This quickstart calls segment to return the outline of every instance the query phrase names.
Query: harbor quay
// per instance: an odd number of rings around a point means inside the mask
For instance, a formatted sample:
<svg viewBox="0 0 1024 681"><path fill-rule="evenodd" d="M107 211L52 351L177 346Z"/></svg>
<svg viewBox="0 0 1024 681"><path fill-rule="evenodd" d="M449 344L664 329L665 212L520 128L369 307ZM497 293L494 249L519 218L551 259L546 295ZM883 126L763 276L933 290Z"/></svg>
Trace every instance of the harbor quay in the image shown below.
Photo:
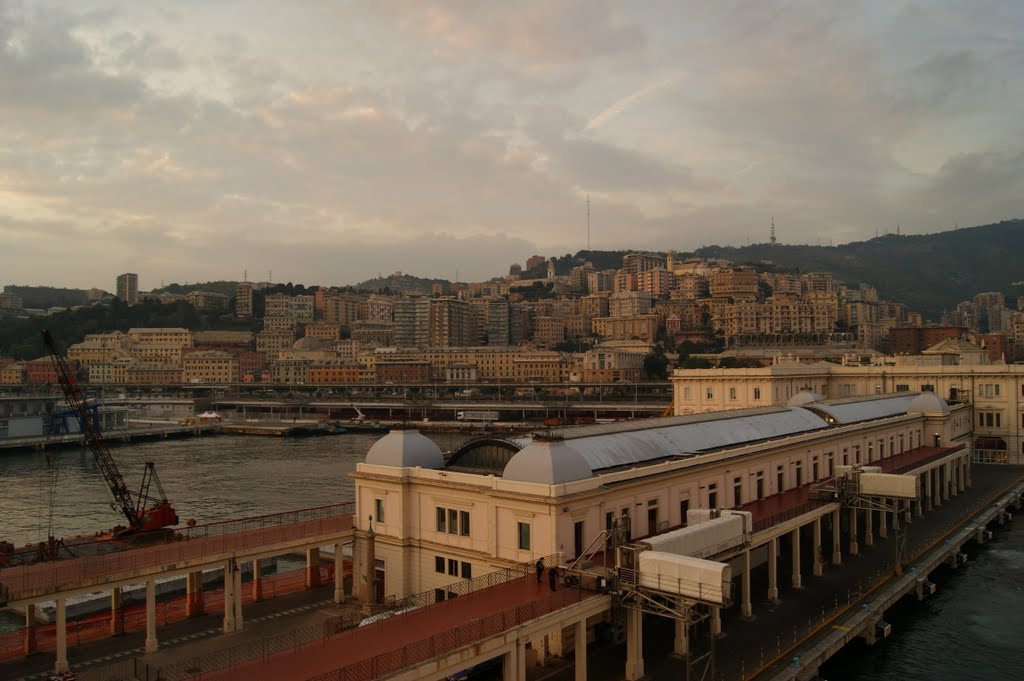
<svg viewBox="0 0 1024 681"><path fill-rule="evenodd" d="M753 571L752 588L763 595L754 598L753 615L744 618L735 607L722 612L722 632L714 637L716 664L714 680L815 678L816 666L836 650L826 650L816 659L808 652L830 635L844 636L847 641L859 635L873 643L882 636L873 633L886 608L864 608L865 601L896 587L900 597L924 598L929 560L932 569L950 569L950 556L983 549L986 533L1006 522L1020 498L1024 468L984 465L974 467L973 486L922 516L911 519L908 542L912 556L902 575L914 583L909 589L899 586L893 563L895 538L879 539L840 565L826 565L820 576L810 575L799 588L792 588L792 566L780 570L784 585L776 601L769 600L766 567ZM643 625L643 657L647 662L644 678L659 679L679 678L686 670L686 656L675 651L679 641L672 618L645 615ZM558 638L551 632L530 640L524 647L525 674L505 678L578 679L572 637L566 629ZM245 647L236 639L227 647L227 637L214 638L209 632L199 640L180 641L159 652L139 659L152 663L151 672L222 655L225 650ZM258 623L243 635L250 646L320 624L343 608L323 599L311 603L317 613L300 612ZM626 679L627 644L602 644L591 634L584 679ZM867 617L872 627L858 632L844 622L850 617ZM244 667L225 672L216 678L256 678ZM404 612L391 618L393 628L409 629ZM938 566L932 556L937 548L947 558ZM301 674L276 678L312 678ZM111 676L92 675L83 678L115 678ZM321 646L325 653L337 646ZM849 535L843 534L844 546L848 545Z"/></svg>
<svg viewBox="0 0 1024 681"><path fill-rule="evenodd" d="M197 565L231 565L305 545L311 566L319 563L319 546L351 547L352 562L335 571L334 605L359 604L364 626L339 615L297 650L264 646L262 655L191 654L185 667L160 666L160 678L251 678L273 667L280 678L443 678L498 657L509 680L572 672L573 678L646 678L686 670L700 678L813 678L819 664L854 637L875 640L885 635L884 610L905 594L926 597L934 585L927 577L942 564L961 564L967 543L985 541L989 526L1007 520L1020 502L1021 471L1009 465L980 465L970 461L971 407L924 393L833 401L803 394L784 407L587 426L510 439L483 437L446 456L415 430L394 430L371 447L352 475L356 483L354 511L324 525L281 523L274 531L225 533L216 546L193 538L115 577L102 566L77 575L66 591L139 580L162 571L195 571ZM24 607L33 599L53 598L56 586L27 569L14 572L0 570L7 606ZM133 675L155 663L152 655L189 655L179 642L165 649L147 611L146 655L131 659ZM241 599L224 612L225 650L244 631ZM92 667L89 678L130 678L121 661L116 668ZM554 567L550 592L539 578ZM275 638L289 635L284 617Z"/></svg>

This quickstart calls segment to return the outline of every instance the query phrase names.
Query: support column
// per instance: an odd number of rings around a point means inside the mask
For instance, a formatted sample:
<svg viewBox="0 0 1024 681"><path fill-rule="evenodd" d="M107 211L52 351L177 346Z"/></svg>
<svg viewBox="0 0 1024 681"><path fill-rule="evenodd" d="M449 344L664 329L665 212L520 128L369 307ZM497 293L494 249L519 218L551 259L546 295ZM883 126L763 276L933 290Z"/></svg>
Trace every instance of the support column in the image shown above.
<svg viewBox="0 0 1024 681"><path fill-rule="evenodd" d="M800 560L800 529L799 527L792 530L792 561L793 565L792 584L793 588L798 589L802 587L801 569Z"/></svg>
<svg viewBox="0 0 1024 681"><path fill-rule="evenodd" d="M536 661L538 666L543 667L546 665L548 653L547 646L547 636L543 634L539 634L536 638L531 638L531 643L533 648L536 653Z"/></svg>
<svg viewBox="0 0 1024 681"><path fill-rule="evenodd" d="M144 646L146 654L155 653L158 649L158 643L156 635L156 608L155 579L149 579L146 583L146 637Z"/></svg>
<svg viewBox="0 0 1024 681"><path fill-rule="evenodd" d="M375 535L371 528L367 531L360 556L362 563L362 575L360 575L359 600L364 604L364 612L371 614L372 606L376 601L376 569L375 546Z"/></svg>
<svg viewBox="0 0 1024 681"><path fill-rule="evenodd" d="M842 564L840 525L840 512L838 510L832 512L833 548L833 554L832 561L833 565L838 566Z"/></svg>
<svg viewBox="0 0 1024 681"><path fill-rule="evenodd" d="M502 656L502 677L503 681L517 681L517 650L515 646L514 648Z"/></svg>
<svg viewBox="0 0 1024 681"><path fill-rule="evenodd" d="M813 522L813 532L814 560L812 572L815 577L819 577L823 575L824 559L825 561L822 543L822 519L819 515Z"/></svg>
<svg viewBox="0 0 1024 681"><path fill-rule="evenodd" d="M196 617L205 613L205 607L203 589L203 575L202 571L195 571L187 574L186 579L186 617Z"/></svg>
<svg viewBox="0 0 1024 681"><path fill-rule="evenodd" d="M712 636L720 636L722 631L720 606L711 606L710 611L711 615L710 624L710 631Z"/></svg>
<svg viewBox="0 0 1024 681"><path fill-rule="evenodd" d="M674 618L674 644L673 648L676 655L685 656L689 655L689 639L688 622L682 618Z"/></svg>
<svg viewBox="0 0 1024 681"><path fill-rule="evenodd" d="M346 597L353 599L358 598L357 585L358 581L356 571L356 564L357 566L355 551L356 545L354 542L351 544L352 550L351 562L350 566L351 578L348 584L348 588L346 591Z"/></svg>
<svg viewBox="0 0 1024 681"><path fill-rule="evenodd" d="M941 483L941 477L937 468L933 468L931 472L933 477L932 498L932 505L935 507L941 507L943 499L942 500Z"/></svg>
<svg viewBox="0 0 1024 681"><path fill-rule="evenodd" d="M120 587L114 587L111 591L111 607L110 630L111 635L114 636L123 633L123 621L122 617L123 613L122 596L122 591Z"/></svg>
<svg viewBox="0 0 1024 681"><path fill-rule="evenodd" d="M952 497L952 462L943 465L944 474L943 495L943 501L949 501Z"/></svg>
<svg viewBox="0 0 1024 681"><path fill-rule="evenodd" d="M751 567L750 552L749 549L743 552L742 596L741 616L747 618L752 617L751 588Z"/></svg>
<svg viewBox="0 0 1024 681"><path fill-rule="evenodd" d="M849 549L848 551L851 556L859 555L857 508L851 508L849 512Z"/></svg>
<svg viewBox="0 0 1024 681"><path fill-rule="evenodd" d="M626 681L637 681L644 676L643 641L643 612L637 609L629 608L626 612L626 639L627 644L625 677Z"/></svg>
<svg viewBox="0 0 1024 681"><path fill-rule="evenodd" d="M966 478L966 486L967 488L971 487L973 483L972 478L972 468L971 463L969 458L965 454Z"/></svg>
<svg viewBox="0 0 1024 681"><path fill-rule="evenodd" d="M25 607L25 615L24 638L23 651L26 656L35 652L37 645L36 639L35 604L30 604Z"/></svg>
<svg viewBox="0 0 1024 681"><path fill-rule="evenodd" d="M232 559L225 563L223 571L223 598L224 602L223 619L223 629L224 633L229 633L235 630L234 587L235 583L233 575L234 565L234 560Z"/></svg>
<svg viewBox="0 0 1024 681"><path fill-rule="evenodd" d="M306 548L306 589L320 586L320 574L319 570L320 554L319 547Z"/></svg>
<svg viewBox="0 0 1024 681"><path fill-rule="evenodd" d="M886 539L888 535L887 518L888 512L882 509L879 513L879 521L878 536L882 539Z"/></svg>
<svg viewBox="0 0 1024 681"><path fill-rule="evenodd" d="M515 666L516 672L516 681L526 681L526 659L525 640L521 639L518 639L516 645L516 652L515 650L516 660Z"/></svg>
<svg viewBox="0 0 1024 681"><path fill-rule="evenodd" d="M334 602L339 604L345 602L344 583L344 560L343 545L339 543L334 546L335 557L334 560Z"/></svg>
<svg viewBox="0 0 1024 681"><path fill-rule="evenodd" d="M932 504L932 471L929 470L924 473L924 479L925 483L922 486L924 499L923 499L926 510L931 511L933 507Z"/></svg>
<svg viewBox="0 0 1024 681"><path fill-rule="evenodd" d="M587 627L586 619L583 619L574 624L574 656L575 668L574 681L587 681Z"/></svg>
<svg viewBox="0 0 1024 681"><path fill-rule="evenodd" d="M778 538L773 538L768 543L768 599L772 602L778 602L779 598L778 582L777 577L778 549Z"/></svg>
<svg viewBox="0 0 1024 681"><path fill-rule="evenodd" d="M869 509L865 510L865 516L864 520L865 524L864 537L864 542L866 546L873 546L874 542L873 525L873 510Z"/></svg>
<svg viewBox="0 0 1024 681"><path fill-rule="evenodd" d="M67 631L66 608L66 602L64 597L58 597L55 602L56 610L56 651L55 672L59 674L66 672L69 668L67 656Z"/></svg>
<svg viewBox="0 0 1024 681"><path fill-rule="evenodd" d="M235 579L234 592L235 624L235 631L241 631L243 627L243 602L242 579L242 572L237 563L234 572L234 581Z"/></svg>
<svg viewBox="0 0 1024 681"><path fill-rule="evenodd" d="M262 570L259 558L252 561L252 599L254 603L259 602L263 600L262 580Z"/></svg>
<svg viewBox="0 0 1024 681"><path fill-rule="evenodd" d="M560 626L553 631L549 633L547 637L548 641L548 653L552 656L562 658L564 655L564 641L563 630L561 626Z"/></svg>

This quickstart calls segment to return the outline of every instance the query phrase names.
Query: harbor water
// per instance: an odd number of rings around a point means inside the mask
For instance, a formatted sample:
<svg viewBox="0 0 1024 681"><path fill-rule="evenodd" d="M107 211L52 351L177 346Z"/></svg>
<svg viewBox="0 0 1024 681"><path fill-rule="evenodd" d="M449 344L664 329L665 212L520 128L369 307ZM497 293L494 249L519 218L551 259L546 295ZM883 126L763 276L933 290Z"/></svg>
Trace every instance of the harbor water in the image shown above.
<svg viewBox="0 0 1024 681"><path fill-rule="evenodd" d="M906 599L886 615L895 633L874 647L852 644L821 670L821 678L830 681L887 681L891 679L981 681L1023 678L1020 665L1024 658L1024 517L998 530L994 540L981 549L971 550L971 562L956 571L942 570L934 576L939 592L921 603ZM155 442L116 448L112 451L130 487L137 485L146 460L154 461L166 492L183 521L192 517L201 523L293 510L353 500L353 482L347 475L380 435L349 434L301 439L229 436ZM47 537L51 507L54 537L91 533L125 521L110 505L111 496L89 451L56 450L49 452L21 452L0 456L0 537L21 545ZM467 436L463 434L436 434L431 436L444 451L456 448ZM19 617L0 613L0 631L22 625Z"/></svg>

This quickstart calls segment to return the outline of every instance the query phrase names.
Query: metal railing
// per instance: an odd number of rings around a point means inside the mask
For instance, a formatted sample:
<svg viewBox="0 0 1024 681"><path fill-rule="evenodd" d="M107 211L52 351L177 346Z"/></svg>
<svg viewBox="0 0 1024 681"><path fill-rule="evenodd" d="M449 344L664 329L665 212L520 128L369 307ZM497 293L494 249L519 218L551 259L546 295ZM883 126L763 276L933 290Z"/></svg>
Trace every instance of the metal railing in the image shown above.
<svg viewBox="0 0 1024 681"><path fill-rule="evenodd" d="M440 633L425 637L409 645L356 662L311 678L307 681L367 681L392 674L502 633L532 620L583 600L583 589L565 588L552 593L546 598L477 619ZM374 636L378 632L371 632L368 627L367 636ZM385 622L378 622L370 627L380 627Z"/></svg>
<svg viewBox="0 0 1024 681"><path fill-rule="evenodd" d="M81 558L0 569L0 585L11 600L54 592L64 585L102 579L221 554L353 529L353 517L346 504L331 506L201 526L185 529L195 533L192 537L137 549Z"/></svg>
<svg viewBox="0 0 1024 681"><path fill-rule="evenodd" d="M752 530L754 534L763 531L792 519L811 512L834 502L823 500L811 500L797 506L775 514L753 521Z"/></svg>
<svg viewBox="0 0 1024 681"><path fill-rule="evenodd" d="M462 596L510 582L536 573L536 560L493 571L475 578L460 581L444 587L428 590L399 599L387 598L381 610L406 610L430 606L458 596ZM560 559L560 553L539 558L545 567L558 567Z"/></svg>

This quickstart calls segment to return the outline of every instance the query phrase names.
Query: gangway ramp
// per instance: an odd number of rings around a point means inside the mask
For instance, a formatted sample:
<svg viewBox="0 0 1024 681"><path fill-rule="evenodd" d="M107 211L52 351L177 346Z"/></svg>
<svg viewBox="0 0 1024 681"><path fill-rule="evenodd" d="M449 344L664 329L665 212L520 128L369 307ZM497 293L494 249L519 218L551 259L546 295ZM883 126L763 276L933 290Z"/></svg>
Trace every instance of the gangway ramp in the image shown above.
<svg viewBox="0 0 1024 681"><path fill-rule="evenodd" d="M608 609L611 603L608 596L582 589L563 586L552 592L546 578L541 583L530 575L454 598L406 611L378 621L344 631L323 641L246 666L203 674L204 681L245 678L249 681L278 681L316 679L373 679L394 677L410 670L419 678L440 678L493 657L509 652L509 646L537 627L551 629L563 618L587 618Z"/></svg>

